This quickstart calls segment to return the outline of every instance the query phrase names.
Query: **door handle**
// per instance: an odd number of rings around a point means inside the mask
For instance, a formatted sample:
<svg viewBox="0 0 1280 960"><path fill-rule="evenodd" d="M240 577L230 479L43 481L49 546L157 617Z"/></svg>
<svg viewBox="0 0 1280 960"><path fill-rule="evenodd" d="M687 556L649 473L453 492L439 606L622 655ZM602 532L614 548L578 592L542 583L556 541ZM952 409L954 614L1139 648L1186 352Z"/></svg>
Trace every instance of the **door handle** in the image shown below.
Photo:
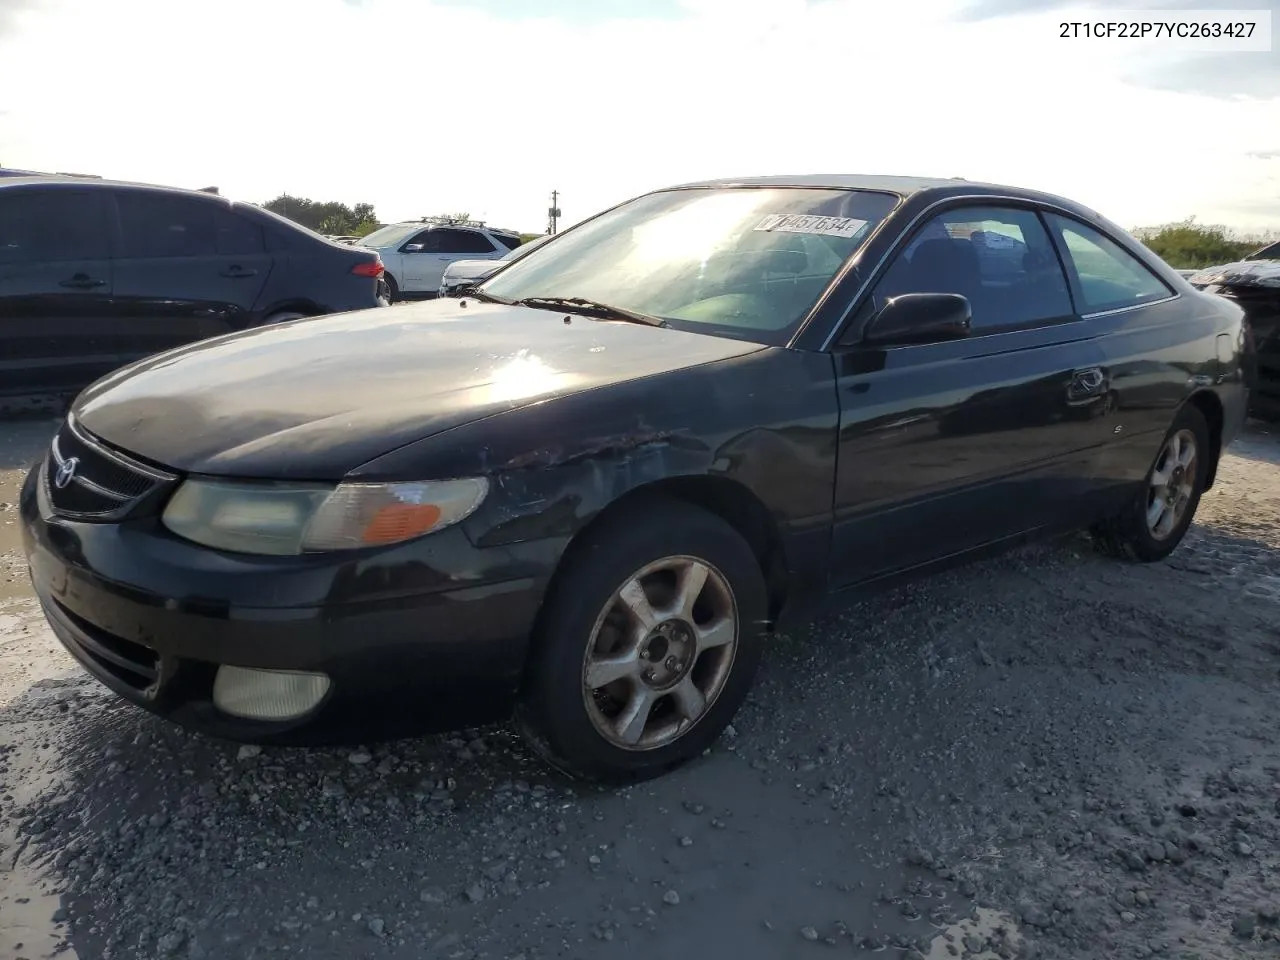
<svg viewBox="0 0 1280 960"><path fill-rule="evenodd" d="M1074 401L1086 399L1098 396L1105 392L1107 377L1100 367L1092 367L1073 371L1068 387L1068 399Z"/></svg>
<svg viewBox="0 0 1280 960"><path fill-rule="evenodd" d="M59 286L76 289L90 289L106 285L106 280L90 278L87 274L79 273L59 282Z"/></svg>
<svg viewBox="0 0 1280 960"><path fill-rule="evenodd" d="M225 270L221 271L221 276L229 278L248 278L256 275L259 271L251 269L247 270L238 266L233 266Z"/></svg>

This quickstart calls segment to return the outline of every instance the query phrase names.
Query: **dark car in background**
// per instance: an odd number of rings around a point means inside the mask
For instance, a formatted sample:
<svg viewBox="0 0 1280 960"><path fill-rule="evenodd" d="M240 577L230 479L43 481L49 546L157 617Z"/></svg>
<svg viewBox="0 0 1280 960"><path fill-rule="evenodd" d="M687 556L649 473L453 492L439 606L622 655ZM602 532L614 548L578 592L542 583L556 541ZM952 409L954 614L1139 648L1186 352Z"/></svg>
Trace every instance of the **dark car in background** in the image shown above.
<svg viewBox="0 0 1280 960"><path fill-rule="evenodd" d="M586 220L504 268L464 297L245 332L148 359L82 393L21 492L19 510L32 581L55 635L91 674L132 702L209 734L265 743L352 742L412 725L453 726L514 711L531 746L554 764L582 776L619 781L655 775L704 752L744 701L770 631L822 607L1036 538L1087 528L1101 552L1127 560L1158 561L1176 549L1246 412L1242 310L1222 297L1204 295L1113 223L1070 201L1027 190L948 180L810 175L694 184L650 193Z"/></svg>
<svg viewBox="0 0 1280 960"><path fill-rule="evenodd" d="M0 396L65 395L139 358L202 339L295 318L376 307L382 265L376 253L336 243L258 207L199 191L70 177L17 177L0 179Z"/></svg>
<svg viewBox="0 0 1280 960"><path fill-rule="evenodd" d="M1253 384L1250 412L1261 419L1280 420L1280 243L1275 243L1256 251L1241 261L1197 270L1188 281L1198 289L1227 298L1240 306L1245 312L1247 328L1254 344L1254 353L1250 373Z"/></svg>

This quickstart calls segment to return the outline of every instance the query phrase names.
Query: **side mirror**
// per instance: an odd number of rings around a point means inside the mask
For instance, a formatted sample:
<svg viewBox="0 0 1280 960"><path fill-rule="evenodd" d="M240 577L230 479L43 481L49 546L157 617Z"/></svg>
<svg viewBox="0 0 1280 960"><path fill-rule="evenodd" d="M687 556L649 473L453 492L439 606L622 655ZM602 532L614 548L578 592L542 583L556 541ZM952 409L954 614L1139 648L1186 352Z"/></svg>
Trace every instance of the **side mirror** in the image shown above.
<svg viewBox="0 0 1280 960"><path fill-rule="evenodd" d="M410 243L403 248L403 252L408 253L413 253L422 252L424 249L424 244L418 243Z"/></svg>
<svg viewBox="0 0 1280 960"><path fill-rule="evenodd" d="M875 345L889 345L937 342L968 337L971 331L971 306L967 298L961 295L948 293L907 293L889 299L885 306L871 321L863 339L864 343Z"/></svg>

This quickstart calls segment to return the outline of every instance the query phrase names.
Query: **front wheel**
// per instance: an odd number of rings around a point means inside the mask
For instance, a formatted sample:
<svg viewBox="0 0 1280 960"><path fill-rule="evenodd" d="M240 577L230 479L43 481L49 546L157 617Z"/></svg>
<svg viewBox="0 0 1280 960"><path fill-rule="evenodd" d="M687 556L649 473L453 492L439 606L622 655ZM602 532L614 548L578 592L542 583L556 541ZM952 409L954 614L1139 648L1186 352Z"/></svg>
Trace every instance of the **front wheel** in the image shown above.
<svg viewBox="0 0 1280 960"><path fill-rule="evenodd" d="M1103 553L1120 558L1145 562L1159 561L1170 555L1182 540L1193 519L1206 482L1211 454L1209 428L1202 413L1193 405L1186 403L1175 419L1147 475L1142 489L1123 512L1096 525L1091 531L1095 546Z"/></svg>
<svg viewBox="0 0 1280 960"><path fill-rule="evenodd" d="M760 657L767 618L766 587L757 559L746 541L720 517L687 504L654 498L604 520L575 550L555 580L537 630L517 717L527 741L549 762L572 775L605 782L633 782L661 774L700 754L719 736L745 699Z"/></svg>

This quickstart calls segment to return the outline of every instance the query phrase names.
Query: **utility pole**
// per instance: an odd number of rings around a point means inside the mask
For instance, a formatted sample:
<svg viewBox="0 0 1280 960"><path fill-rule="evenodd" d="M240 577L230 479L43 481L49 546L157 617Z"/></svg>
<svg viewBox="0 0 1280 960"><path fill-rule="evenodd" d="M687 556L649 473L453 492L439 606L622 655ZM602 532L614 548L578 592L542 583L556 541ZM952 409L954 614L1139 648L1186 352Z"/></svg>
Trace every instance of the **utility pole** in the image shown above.
<svg viewBox="0 0 1280 960"><path fill-rule="evenodd" d="M557 231L557 222L561 215L561 211L558 205L558 190L553 190L551 194L551 205L548 211L549 224L547 231L548 235L554 235Z"/></svg>

